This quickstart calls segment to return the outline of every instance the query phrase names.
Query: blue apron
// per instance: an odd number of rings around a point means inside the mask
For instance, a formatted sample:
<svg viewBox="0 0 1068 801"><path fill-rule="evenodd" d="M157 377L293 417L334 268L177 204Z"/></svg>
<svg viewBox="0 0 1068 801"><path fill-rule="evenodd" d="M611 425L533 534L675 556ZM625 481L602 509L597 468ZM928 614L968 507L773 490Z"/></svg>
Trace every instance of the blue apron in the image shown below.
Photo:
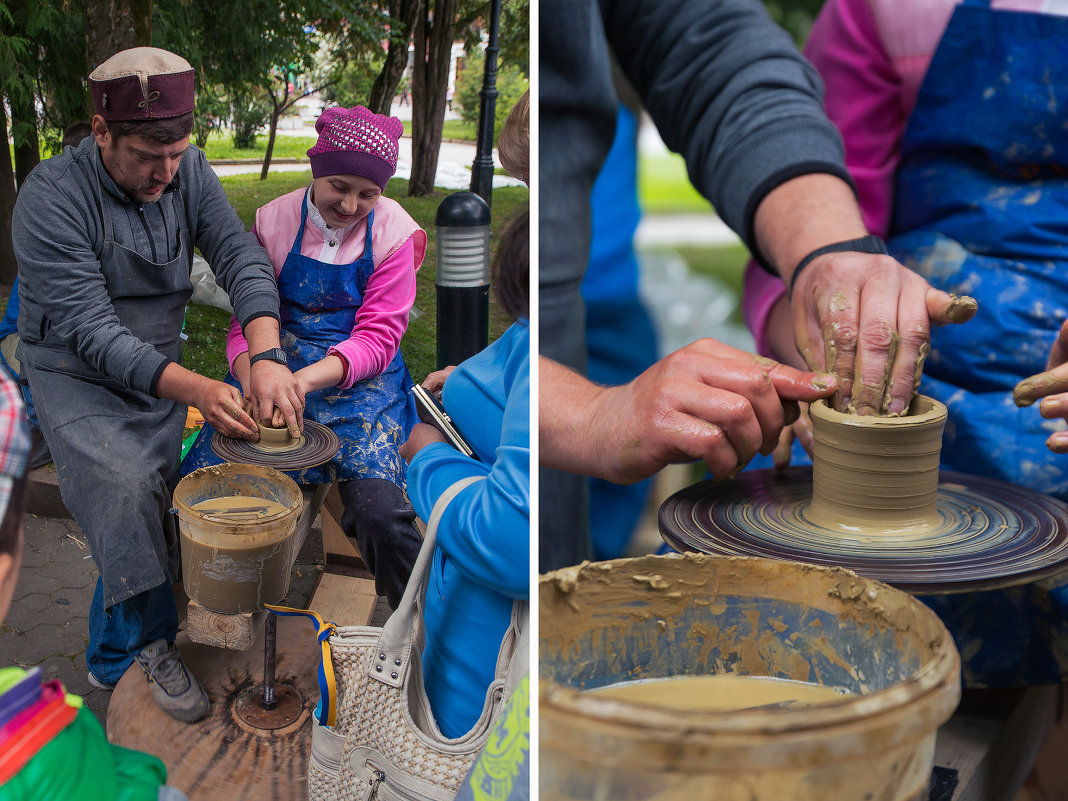
<svg viewBox="0 0 1068 801"><path fill-rule="evenodd" d="M942 468L1000 479L1068 499L1068 457L1051 453L1044 445L1053 425L1040 416L1036 407L1017 409L1011 391L1020 380L1045 369L1050 350L1068 310L1068 85L1063 78L1068 64L1068 18L1035 13L992 10L984 0L966 0L954 12L931 62L904 135L889 248L894 256L938 288L978 299L978 313L970 323L932 329L931 350L918 391L943 401L950 411L943 441ZM964 679L971 686L1050 683L1068 679L1068 599L1060 578L1003 591L925 598L951 629L964 658Z"/></svg>
<svg viewBox="0 0 1068 801"><path fill-rule="evenodd" d="M285 471L300 485L373 478L382 478L403 486L407 465L398 450L418 420L410 375L399 349L383 373L357 382L349 389L331 387L306 394L304 417L330 427L340 438L340 451L328 464L299 471ZM300 254L307 215L308 193L304 195L299 229L279 276L281 343L293 372L323 359L331 347L351 337L356 311L361 307L368 279L373 272L372 243L373 209L367 218L363 256L348 265L328 264ZM211 425L207 424L181 467L184 473L221 460L210 450ZM231 375L226 382L238 385Z"/></svg>

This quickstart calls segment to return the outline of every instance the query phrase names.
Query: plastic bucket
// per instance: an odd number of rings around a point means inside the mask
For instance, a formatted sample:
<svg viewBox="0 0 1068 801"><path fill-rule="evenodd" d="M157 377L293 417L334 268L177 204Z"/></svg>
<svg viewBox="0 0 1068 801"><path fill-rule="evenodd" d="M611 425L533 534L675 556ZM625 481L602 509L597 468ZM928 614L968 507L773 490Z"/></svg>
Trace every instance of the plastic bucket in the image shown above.
<svg viewBox="0 0 1068 801"><path fill-rule="evenodd" d="M687 554L589 563L544 575L540 582L540 793L554 799L769 801L908 801L927 798L937 728L950 717L960 698L959 655L947 630L933 612L909 595L846 570L770 560ZM749 709L731 712L678 711L601 696L581 691L634 679L728 673L809 681L857 693L806 709Z"/></svg>
<svg viewBox="0 0 1068 801"><path fill-rule="evenodd" d="M291 478L270 467L226 463L198 469L181 480L175 490L173 501L179 520L184 588L189 598L211 611L234 614L261 610L266 603L278 603L288 592L291 570L295 557L293 536L304 498L299 487ZM284 507L282 511L250 519L233 519L192 508L201 503L226 496L270 500Z"/></svg>

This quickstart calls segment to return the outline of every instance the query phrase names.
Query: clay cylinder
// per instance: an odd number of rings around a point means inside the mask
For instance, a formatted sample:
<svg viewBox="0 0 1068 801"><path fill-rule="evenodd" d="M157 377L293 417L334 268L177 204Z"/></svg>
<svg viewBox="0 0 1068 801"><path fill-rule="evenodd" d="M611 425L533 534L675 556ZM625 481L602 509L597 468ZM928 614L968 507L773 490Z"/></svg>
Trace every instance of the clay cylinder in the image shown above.
<svg viewBox="0 0 1068 801"><path fill-rule="evenodd" d="M562 801L657 799L661 801L859 801L916 801L927 798L937 730L951 715L960 698L959 655L949 633L934 612L909 595L846 570L762 559L687 554L584 564L543 575L539 589L539 689L540 795ZM785 678L843 688L855 694L809 708L767 707L715 712L665 708L583 691L631 680L720 673Z"/></svg>
<svg viewBox="0 0 1068 801"><path fill-rule="evenodd" d="M173 500L178 515L182 557L183 583L187 595L205 608L217 612L231 614L259 611L267 603L278 603L288 591L292 566L296 557L293 536L304 498L297 484L285 474L268 467L226 463L198 469L181 480L175 490ZM281 505L281 511L261 517L246 519L221 517L195 508L199 503L229 496L269 500Z"/></svg>
<svg viewBox="0 0 1068 801"><path fill-rule="evenodd" d="M802 512L808 521L828 529L867 536L895 535L934 525L939 520L936 506L942 433L947 417L946 407L940 402L926 396L916 395L906 416L894 417L861 416L837 412L821 400L811 404L809 410L813 431L813 491L811 504Z"/></svg>

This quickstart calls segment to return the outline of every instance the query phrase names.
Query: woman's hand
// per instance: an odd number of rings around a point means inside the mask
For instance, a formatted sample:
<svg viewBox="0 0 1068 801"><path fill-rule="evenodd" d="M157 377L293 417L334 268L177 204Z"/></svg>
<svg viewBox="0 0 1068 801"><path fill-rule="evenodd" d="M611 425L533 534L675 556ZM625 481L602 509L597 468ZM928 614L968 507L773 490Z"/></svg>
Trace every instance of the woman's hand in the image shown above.
<svg viewBox="0 0 1068 801"><path fill-rule="evenodd" d="M447 378L456 367L452 365L437 371L430 373L422 383L424 388L435 395L440 400L443 386Z"/></svg>
<svg viewBox="0 0 1068 801"><path fill-rule="evenodd" d="M1068 319L1061 326L1058 338L1052 347L1046 371L1030 377L1022 381L1014 388L1013 397L1017 407L1027 407L1040 399L1039 412L1043 418L1068 420ZM1053 432L1045 443L1053 453L1068 453L1068 431Z"/></svg>
<svg viewBox="0 0 1068 801"><path fill-rule="evenodd" d="M398 449L400 454L409 464L422 448L437 442L447 443L446 439L434 426L423 423L417 423L413 428L406 442Z"/></svg>

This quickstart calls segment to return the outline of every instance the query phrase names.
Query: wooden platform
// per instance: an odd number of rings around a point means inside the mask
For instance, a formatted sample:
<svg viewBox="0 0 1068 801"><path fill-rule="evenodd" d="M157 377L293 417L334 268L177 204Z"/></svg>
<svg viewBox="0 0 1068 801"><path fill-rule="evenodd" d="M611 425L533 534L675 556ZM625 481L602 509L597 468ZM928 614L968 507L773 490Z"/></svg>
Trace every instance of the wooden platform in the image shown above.
<svg viewBox="0 0 1068 801"><path fill-rule="evenodd" d="M1068 773L1063 766L1068 759L1063 713L1063 692L1060 684L1027 688L966 691L958 711L938 732L935 754L935 765L958 770L958 784L951 801L1062 801L1068 797ZM1040 789L1042 782L1054 795L1037 795L1027 789L1024 783Z"/></svg>

